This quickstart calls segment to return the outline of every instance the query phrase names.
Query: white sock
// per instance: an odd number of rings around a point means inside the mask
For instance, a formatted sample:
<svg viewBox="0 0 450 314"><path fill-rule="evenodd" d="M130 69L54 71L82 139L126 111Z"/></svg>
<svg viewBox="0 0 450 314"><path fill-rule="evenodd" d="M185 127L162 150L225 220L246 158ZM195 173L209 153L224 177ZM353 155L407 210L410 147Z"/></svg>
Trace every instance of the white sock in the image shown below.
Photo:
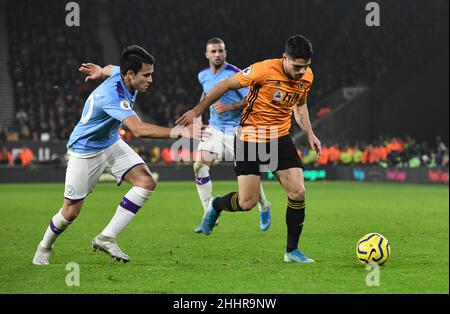
<svg viewBox="0 0 450 314"><path fill-rule="evenodd" d="M41 242L40 241L40 246L48 249L52 248L53 245L57 238L71 223L64 218L61 213L62 209L60 209L60 210L57 214L53 216Z"/></svg>
<svg viewBox="0 0 450 314"><path fill-rule="evenodd" d="M138 211L150 197L153 192L143 188L137 187L132 187L123 198L110 222L102 232L102 235L112 238L116 238L129 224L133 219Z"/></svg>
<svg viewBox="0 0 450 314"><path fill-rule="evenodd" d="M262 184L260 184L260 195L258 203L259 210L262 211L267 211L268 209L268 207L265 207L268 202L267 201Z"/></svg>
<svg viewBox="0 0 450 314"><path fill-rule="evenodd" d="M198 162L194 162L194 171L197 190L204 209L204 213L206 213L207 207L210 200L212 196L212 184L209 172L209 168L210 167Z"/></svg>

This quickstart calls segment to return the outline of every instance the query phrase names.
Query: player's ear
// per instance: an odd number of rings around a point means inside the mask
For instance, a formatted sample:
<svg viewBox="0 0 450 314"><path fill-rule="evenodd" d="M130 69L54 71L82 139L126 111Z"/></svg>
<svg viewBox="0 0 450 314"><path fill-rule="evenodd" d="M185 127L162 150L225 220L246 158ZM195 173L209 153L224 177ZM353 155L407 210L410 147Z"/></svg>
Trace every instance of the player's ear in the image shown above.
<svg viewBox="0 0 450 314"><path fill-rule="evenodd" d="M131 78L135 76L135 74L132 70L128 70L126 74L127 77Z"/></svg>

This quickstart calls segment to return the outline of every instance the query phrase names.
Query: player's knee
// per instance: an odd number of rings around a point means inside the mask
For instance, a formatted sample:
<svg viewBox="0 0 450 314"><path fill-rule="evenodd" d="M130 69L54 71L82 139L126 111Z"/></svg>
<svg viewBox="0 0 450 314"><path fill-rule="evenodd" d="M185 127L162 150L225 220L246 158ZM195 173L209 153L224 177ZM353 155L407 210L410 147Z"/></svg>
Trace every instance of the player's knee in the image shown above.
<svg viewBox="0 0 450 314"><path fill-rule="evenodd" d="M209 177L209 166L208 166L201 162L197 161L194 163L193 169L194 167L194 173L196 178L204 178Z"/></svg>
<svg viewBox="0 0 450 314"><path fill-rule="evenodd" d="M150 175L145 175L147 176L142 176L139 180L135 185L136 186L150 191L154 191L156 189L157 183L155 179Z"/></svg>
<svg viewBox="0 0 450 314"><path fill-rule="evenodd" d="M72 211L68 213L67 217L63 216L66 220L71 222L75 220L79 215L79 211Z"/></svg>
<svg viewBox="0 0 450 314"><path fill-rule="evenodd" d="M290 199L299 201L304 200L306 196L306 192L305 188L301 187L293 191L289 192L288 196L289 196Z"/></svg>
<svg viewBox="0 0 450 314"><path fill-rule="evenodd" d="M200 173L205 171L205 167L206 169L208 166L199 161L195 161L193 165L194 174L198 177Z"/></svg>
<svg viewBox="0 0 450 314"><path fill-rule="evenodd" d="M74 221L79 215L81 208L77 206L72 206L68 205L70 206L64 206L62 211L61 213L64 219L70 222Z"/></svg>
<svg viewBox="0 0 450 314"><path fill-rule="evenodd" d="M64 200L62 208L61 213L64 219L71 222L75 220L78 216L80 212L83 205L84 201L83 199L79 200L74 200L64 199Z"/></svg>
<svg viewBox="0 0 450 314"><path fill-rule="evenodd" d="M248 211L252 209L257 203L258 202L258 198L252 197L245 199L239 199L239 205L243 211Z"/></svg>

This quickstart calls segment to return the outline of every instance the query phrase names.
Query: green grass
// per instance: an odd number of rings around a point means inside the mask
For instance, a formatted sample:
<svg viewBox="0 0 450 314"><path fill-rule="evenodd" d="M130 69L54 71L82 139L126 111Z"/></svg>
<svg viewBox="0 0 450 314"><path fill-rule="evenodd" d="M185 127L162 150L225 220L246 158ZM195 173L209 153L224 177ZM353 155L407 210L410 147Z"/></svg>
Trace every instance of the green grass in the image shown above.
<svg viewBox="0 0 450 314"><path fill-rule="evenodd" d="M88 198L79 218L57 241L49 266L36 267L31 262L36 246L41 239L51 217L58 210L62 200L63 184L22 184L0 185L0 257L0 293L329 293L449 293L449 191L448 186L323 182L307 183L307 217L301 241L302 250L317 261L313 265L302 265L282 262L286 236L285 218L286 196L277 183L271 182L263 184L272 206L273 223L268 232L260 232L258 209L244 213L223 213L219 226L208 236L194 234L193 229L199 222L202 213L194 184L190 182L160 182L156 192L128 228L117 240L123 249L133 260L126 265L115 262L102 253L93 253L90 247L91 238L102 230L112 216L119 201L129 187L103 183L98 185ZM380 232L391 241L392 257L380 270L380 287L367 287L364 281L368 272L355 258L355 244L360 237L369 232ZM64 283L68 273L66 266L70 261L80 264L80 287L69 287ZM236 181L214 183L215 193L222 194L236 190Z"/></svg>

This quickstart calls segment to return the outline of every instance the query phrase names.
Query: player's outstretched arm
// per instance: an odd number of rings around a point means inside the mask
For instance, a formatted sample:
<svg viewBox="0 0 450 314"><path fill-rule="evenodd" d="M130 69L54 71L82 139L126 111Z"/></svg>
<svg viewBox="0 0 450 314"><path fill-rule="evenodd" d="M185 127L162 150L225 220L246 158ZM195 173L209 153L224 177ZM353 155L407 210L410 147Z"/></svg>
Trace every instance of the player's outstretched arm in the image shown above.
<svg viewBox="0 0 450 314"><path fill-rule="evenodd" d="M309 144L311 148L316 150L317 156L320 157L322 149L321 148L321 143L314 133L311 125L309 117L309 113L306 102L302 105L297 105L294 109L294 115L295 119L298 124L307 135Z"/></svg>
<svg viewBox="0 0 450 314"><path fill-rule="evenodd" d="M104 67L103 68L96 64L90 63L83 63L79 69L79 71L86 75L85 81L93 80L104 79L111 76L112 72L113 65L108 65Z"/></svg>
<svg viewBox="0 0 450 314"><path fill-rule="evenodd" d="M204 130L205 126L201 125L199 118L198 123L194 123L188 127L181 126L177 126L172 128L163 127L143 122L137 115L133 115L123 120L123 124L132 132L135 137L154 138L179 138L183 137L190 138L201 139L203 130Z"/></svg>
<svg viewBox="0 0 450 314"><path fill-rule="evenodd" d="M220 82L207 94L201 100L197 106L183 114L180 118L176 120L176 124L186 126L192 124L194 119L198 117L210 106L220 98L224 94L229 90L239 89L242 88L238 79L234 76Z"/></svg>
<svg viewBox="0 0 450 314"><path fill-rule="evenodd" d="M214 103L214 105L213 106L217 113L222 113L235 110L242 110L245 104L245 98L237 103L230 104L226 104L219 102Z"/></svg>

